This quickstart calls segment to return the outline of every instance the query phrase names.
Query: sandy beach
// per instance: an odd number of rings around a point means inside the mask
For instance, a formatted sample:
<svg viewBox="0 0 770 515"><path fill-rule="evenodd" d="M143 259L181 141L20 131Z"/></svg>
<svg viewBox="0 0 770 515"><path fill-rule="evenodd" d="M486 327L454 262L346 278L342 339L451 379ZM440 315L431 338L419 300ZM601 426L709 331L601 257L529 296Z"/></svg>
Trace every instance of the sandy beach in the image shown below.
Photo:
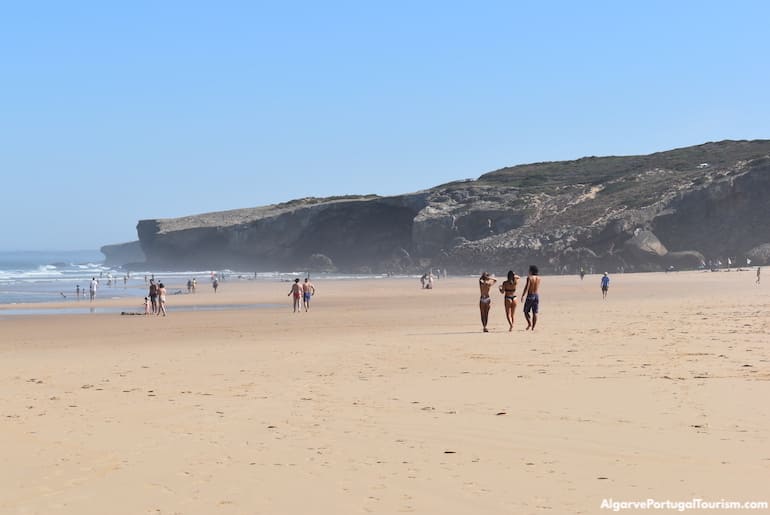
<svg viewBox="0 0 770 515"><path fill-rule="evenodd" d="M310 313L292 314L287 283L224 282L216 295L206 283L196 295L169 296L168 318L107 314L8 316L0 307L0 366L2 370L0 513L9 514L267 514L428 513L432 514L599 513L602 500L770 500L770 284L756 285L754 271L613 275L608 300L602 301L598 276L544 276L538 331L527 332L519 309L513 333L507 332L501 294L494 295L489 334L481 333L475 277L441 279L433 290L421 290L416 279L319 282ZM265 306L204 312L179 310L181 305L197 304ZM134 302L100 299L94 304L138 311L141 297ZM71 303L37 307L72 307Z"/></svg>

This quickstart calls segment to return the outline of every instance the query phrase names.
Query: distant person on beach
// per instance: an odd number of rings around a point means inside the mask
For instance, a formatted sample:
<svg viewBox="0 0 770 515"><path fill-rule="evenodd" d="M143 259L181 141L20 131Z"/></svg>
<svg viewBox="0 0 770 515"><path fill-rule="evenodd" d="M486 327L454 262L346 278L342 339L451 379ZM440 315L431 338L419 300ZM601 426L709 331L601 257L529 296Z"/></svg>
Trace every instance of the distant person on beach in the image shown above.
<svg viewBox="0 0 770 515"><path fill-rule="evenodd" d="M539 311L539 288L541 279L539 276L538 266L534 265L530 265L526 282L521 296L525 298L524 307L524 314L528 324L525 330L534 330L536 325ZM532 318L529 317L532 312Z"/></svg>
<svg viewBox="0 0 770 515"><path fill-rule="evenodd" d="M309 310L311 298L315 293L315 288L313 284L309 280L307 277L302 285L303 299L303 305L306 312Z"/></svg>
<svg viewBox="0 0 770 515"><path fill-rule="evenodd" d="M582 268L580 268L580 272L579 273L581 281L584 279L585 274L585 270Z"/></svg>
<svg viewBox="0 0 770 515"><path fill-rule="evenodd" d="M148 297L145 297L144 300L144 312L145 316L146 316L150 315L150 311L151 307L150 301Z"/></svg>
<svg viewBox="0 0 770 515"><path fill-rule="evenodd" d="M98 285L98 281L93 276L89 286L89 291L90 301L93 301L95 298L96 292Z"/></svg>
<svg viewBox="0 0 770 515"><path fill-rule="evenodd" d="M756 276L756 284L760 284L760 281L761 267L757 267Z"/></svg>
<svg viewBox="0 0 770 515"><path fill-rule="evenodd" d="M293 308L295 313L301 311L300 306L300 301L302 294L302 287L299 283L300 279L296 278L287 296L293 296Z"/></svg>
<svg viewBox="0 0 770 515"><path fill-rule="evenodd" d="M80 286L78 285L76 285L76 297L78 301L80 298Z"/></svg>
<svg viewBox="0 0 770 515"><path fill-rule="evenodd" d="M166 314L166 289L163 283L160 283L157 290L159 299L157 315L159 316L162 313L165 318Z"/></svg>
<svg viewBox="0 0 770 515"><path fill-rule="evenodd" d="M608 292L610 280L609 276L608 276L607 272L604 272L603 276L601 279L601 288L603 299L605 299L606 300Z"/></svg>
<svg viewBox="0 0 770 515"><path fill-rule="evenodd" d="M197 282L196 278L193 278L192 281L192 293L194 294L196 292Z"/></svg>
<svg viewBox="0 0 770 515"><path fill-rule="evenodd" d="M509 324L509 332L513 330L515 309L518 304L515 292L520 277L510 270L507 275L507 280L500 285L499 290L504 296L504 305L506 318Z"/></svg>
<svg viewBox="0 0 770 515"><path fill-rule="evenodd" d="M480 310L481 320L483 328L483 332L489 332L487 328L488 317L491 306L491 298L490 293L491 287L498 281L487 272L483 272L479 278L480 296L479 304Z"/></svg>
<svg viewBox="0 0 770 515"><path fill-rule="evenodd" d="M152 313L155 314L158 312L157 295L158 297L158 288L155 283L154 279L150 279L150 282L148 294L151 304Z"/></svg>
<svg viewBox="0 0 770 515"><path fill-rule="evenodd" d="M216 293L218 288L219 283L217 278L214 278L212 282L212 286L214 291L214 293Z"/></svg>

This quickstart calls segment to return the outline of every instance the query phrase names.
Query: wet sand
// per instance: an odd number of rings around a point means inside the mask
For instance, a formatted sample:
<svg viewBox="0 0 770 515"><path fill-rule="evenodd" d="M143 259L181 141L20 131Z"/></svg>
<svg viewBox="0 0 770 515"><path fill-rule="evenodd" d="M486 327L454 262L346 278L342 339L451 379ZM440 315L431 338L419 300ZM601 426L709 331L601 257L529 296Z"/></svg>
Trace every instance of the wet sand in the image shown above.
<svg viewBox="0 0 770 515"><path fill-rule="evenodd" d="M0 353L2 448L0 474L0 514L284 513L599 513L601 500L690 500L770 500L770 284L756 286L754 272L613 275L608 300L602 302L598 276L543 277L538 331L525 333L523 316L518 310L513 334L507 331L501 295L494 296L489 334L481 333L476 278L439 279L434 290L421 290L416 279L321 282L310 313L292 314L287 283L225 282L216 295L204 284L196 295L169 296L168 318L109 314L6 316L0 307ZM201 312L174 310L187 303L235 305L284 303L282 307ZM140 311L141 296L134 301L99 300L94 304ZM40 307L72 307L71 302Z"/></svg>

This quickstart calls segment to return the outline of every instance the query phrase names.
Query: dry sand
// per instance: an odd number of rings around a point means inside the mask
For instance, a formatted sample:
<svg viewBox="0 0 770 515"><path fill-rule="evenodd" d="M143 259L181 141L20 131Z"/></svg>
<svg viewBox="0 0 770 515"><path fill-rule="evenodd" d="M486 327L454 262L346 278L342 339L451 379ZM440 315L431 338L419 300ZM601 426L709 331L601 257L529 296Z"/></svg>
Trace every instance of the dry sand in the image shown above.
<svg viewBox="0 0 770 515"><path fill-rule="evenodd" d="M770 285L754 285L754 272L613 275L608 301L602 301L597 277L543 277L540 325L535 333L526 332L520 311L513 334L507 332L500 294L494 297L489 335L480 332L476 278L440 280L433 291L419 289L417 279L321 282L310 313L292 314L287 283L224 283L216 296L207 288L195 296L170 296L168 318L111 315L9 316L0 313L0 364L2 368L0 514L142 514L428 513L432 514L599 513L601 500L691 500L770 500ZM281 307L203 312L178 311L180 304L187 303L283 303ZM137 310L141 297L134 301L97 301Z"/></svg>

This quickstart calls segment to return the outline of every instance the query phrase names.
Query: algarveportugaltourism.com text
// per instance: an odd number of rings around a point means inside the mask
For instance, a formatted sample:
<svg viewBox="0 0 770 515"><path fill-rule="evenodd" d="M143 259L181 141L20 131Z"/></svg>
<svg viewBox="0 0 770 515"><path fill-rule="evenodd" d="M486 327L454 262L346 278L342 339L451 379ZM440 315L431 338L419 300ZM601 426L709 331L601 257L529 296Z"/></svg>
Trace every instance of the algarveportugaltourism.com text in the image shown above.
<svg viewBox="0 0 770 515"><path fill-rule="evenodd" d="M647 499L642 501L620 501L604 498L600 504L600 508L618 512L624 510L675 510L681 512L692 510L766 510L770 505L767 501L728 501L723 499L718 501L709 501L697 498L686 501L679 501Z"/></svg>

